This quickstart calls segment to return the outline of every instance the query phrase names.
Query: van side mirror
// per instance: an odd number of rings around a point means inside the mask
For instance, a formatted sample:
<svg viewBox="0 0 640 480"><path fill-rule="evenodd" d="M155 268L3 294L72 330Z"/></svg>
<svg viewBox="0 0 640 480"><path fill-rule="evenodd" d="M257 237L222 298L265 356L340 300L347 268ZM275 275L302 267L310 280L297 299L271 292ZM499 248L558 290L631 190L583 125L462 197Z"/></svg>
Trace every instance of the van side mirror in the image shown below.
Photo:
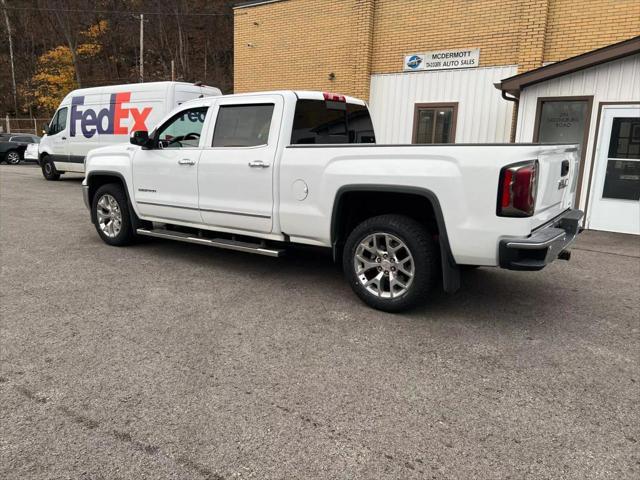
<svg viewBox="0 0 640 480"><path fill-rule="evenodd" d="M150 143L149 139L149 135L147 131L134 131L130 138L130 142L131 144L143 147L149 147Z"/></svg>
<svg viewBox="0 0 640 480"><path fill-rule="evenodd" d="M50 129L49 124L45 124L43 127L43 132L44 134L48 134L50 133Z"/></svg>

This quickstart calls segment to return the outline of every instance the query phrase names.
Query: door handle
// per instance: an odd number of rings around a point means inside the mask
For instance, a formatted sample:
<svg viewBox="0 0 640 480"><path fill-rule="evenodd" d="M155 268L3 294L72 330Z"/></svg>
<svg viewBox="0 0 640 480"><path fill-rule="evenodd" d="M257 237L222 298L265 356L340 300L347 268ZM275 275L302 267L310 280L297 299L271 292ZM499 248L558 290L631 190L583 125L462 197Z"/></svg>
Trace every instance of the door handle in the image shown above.
<svg viewBox="0 0 640 480"><path fill-rule="evenodd" d="M268 163L264 162L261 160L253 160L255 161L250 161L248 164L249 167L254 168L267 168L271 165Z"/></svg>
<svg viewBox="0 0 640 480"><path fill-rule="evenodd" d="M62 137L61 140L65 140L68 138L66 137Z"/></svg>
<svg viewBox="0 0 640 480"><path fill-rule="evenodd" d="M179 161L178 159L178 164L183 165L195 165L195 160L191 159L180 159Z"/></svg>

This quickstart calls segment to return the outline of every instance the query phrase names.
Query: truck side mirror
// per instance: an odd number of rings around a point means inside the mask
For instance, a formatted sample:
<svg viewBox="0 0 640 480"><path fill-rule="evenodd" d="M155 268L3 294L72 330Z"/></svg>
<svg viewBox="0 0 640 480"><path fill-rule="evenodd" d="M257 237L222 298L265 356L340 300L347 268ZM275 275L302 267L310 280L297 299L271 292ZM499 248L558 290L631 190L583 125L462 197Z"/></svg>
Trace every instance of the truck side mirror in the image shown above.
<svg viewBox="0 0 640 480"><path fill-rule="evenodd" d="M143 147L148 147L150 143L149 140L149 136L147 131L135 131L130 138L130 142L131 144Z"/></svg>

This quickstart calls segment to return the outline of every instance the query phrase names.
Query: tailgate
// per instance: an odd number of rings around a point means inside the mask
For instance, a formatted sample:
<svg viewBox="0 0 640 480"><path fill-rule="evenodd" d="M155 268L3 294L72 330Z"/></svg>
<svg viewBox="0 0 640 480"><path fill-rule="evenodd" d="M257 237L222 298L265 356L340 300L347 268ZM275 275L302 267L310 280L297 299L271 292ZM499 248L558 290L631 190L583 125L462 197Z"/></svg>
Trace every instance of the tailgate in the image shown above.
<svg viewBox="0 0 640 480"><path fill-rule="evenodd" d="M572 207L576 192L579 160L578 146L566 147L542 147L538 155L537 191L534 216L534 228L557 216L567 209Z"/></svg>

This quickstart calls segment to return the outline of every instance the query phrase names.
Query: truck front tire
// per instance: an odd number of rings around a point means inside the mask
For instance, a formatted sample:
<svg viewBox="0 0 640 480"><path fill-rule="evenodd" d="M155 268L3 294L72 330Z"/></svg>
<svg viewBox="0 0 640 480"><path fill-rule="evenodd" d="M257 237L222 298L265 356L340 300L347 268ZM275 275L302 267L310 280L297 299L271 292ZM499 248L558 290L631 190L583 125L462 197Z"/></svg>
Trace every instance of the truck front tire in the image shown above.
<svg viewBox="0 0 640 480"><path fill-rule="evenodd" d="M116 183L110 183L100 187L93 196L91 208L91 217L97 232L103 241L108 244L114 246L122 246L131 244L134 240L134 233L126 196L121 186Z"/></svg>
<svg viewBox="0 0 640 480"><path fill-rule="evenodd" d="M388 312L397 312L413 308L424 300L434 285L437 277L439 256L436 243L424 225L409 217L401 215L383 215L367 219L355 228L348 237L343 252L343 269L347 280L356 294L368 305L376 309Z"/></svg>
<svg viewBox="0 0 640 480"><path fill-rule="evenodd" d="M41 167L43 175L46 180L53 181L60 179L60 174L55 167L53 160L47 155L42 157L41 162Z"/></svg>

